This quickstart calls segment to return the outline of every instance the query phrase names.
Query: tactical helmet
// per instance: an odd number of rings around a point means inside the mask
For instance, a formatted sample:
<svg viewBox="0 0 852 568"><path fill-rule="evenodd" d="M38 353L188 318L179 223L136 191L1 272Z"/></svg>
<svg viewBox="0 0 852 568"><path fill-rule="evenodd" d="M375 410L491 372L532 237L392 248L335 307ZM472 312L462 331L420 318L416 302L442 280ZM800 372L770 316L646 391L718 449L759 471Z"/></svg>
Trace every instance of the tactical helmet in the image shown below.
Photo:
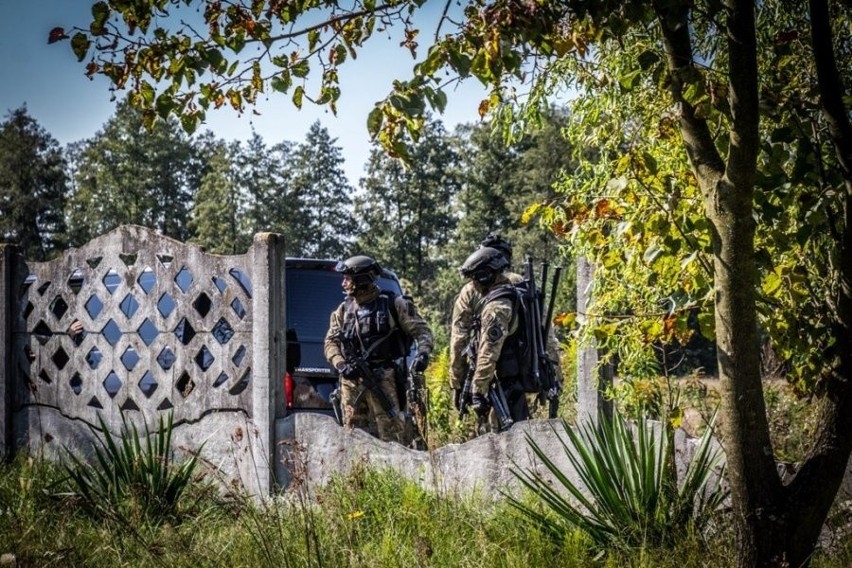
<svg viewBox="0 0 852 568"><path fill-rule="evenodd" d="M353 282L356 287L366 286L376 281L382 270L380 265L373 259L367 256L361 255L357 255L337 263L335 270L338 272L351 277Z"/></svg>
<svg viewBox="0 0 852 568"><path fill-rule="evenodd" d="M513 246L512 242L503 238L497 233L491 232L480 242L480 247L488 247L493 248L501 252L505 256L510 264L512 259Z"/></svg>
<svg viewBox="0 0 852 568"><path fill-rule="evenodd" d="M482 285L487 286L493 282L497 274L501 273L507 268L509 264L508 260L502 252L495 248L482 246L478 249L467 258L459 270L463 277L469 278Z"/></svg>

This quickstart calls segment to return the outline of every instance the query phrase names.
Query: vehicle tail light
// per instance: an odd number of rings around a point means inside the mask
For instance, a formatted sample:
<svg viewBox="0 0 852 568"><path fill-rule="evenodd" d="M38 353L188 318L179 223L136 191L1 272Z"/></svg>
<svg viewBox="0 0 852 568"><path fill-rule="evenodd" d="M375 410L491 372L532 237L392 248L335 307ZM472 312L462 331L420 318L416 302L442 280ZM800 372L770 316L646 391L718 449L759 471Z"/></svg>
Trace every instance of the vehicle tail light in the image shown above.
<svg viewBox="0 0 852 568"><path fill-rule="evenodd" d="M284 377L284 390L286 406L288 408L293 408L293 379L291 374L287 372Z"/></svg>

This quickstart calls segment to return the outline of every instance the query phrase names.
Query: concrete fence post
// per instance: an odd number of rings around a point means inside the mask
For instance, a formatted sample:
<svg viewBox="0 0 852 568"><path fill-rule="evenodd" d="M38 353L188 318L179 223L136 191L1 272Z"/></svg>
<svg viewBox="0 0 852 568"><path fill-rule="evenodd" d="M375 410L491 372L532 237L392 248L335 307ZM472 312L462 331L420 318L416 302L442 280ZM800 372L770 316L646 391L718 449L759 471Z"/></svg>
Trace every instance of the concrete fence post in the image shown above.
<svg viewBox="0 0 852 568"><path fill-rule="evenodd" d="M12 351L12 335L14 312L13 308L14 298L13 284L14 260L17 250L14 245L0 244L0 303L0 359L0 459L11 457L15 451L12 426L14 391L14 359Z"/></svg>
<svg viewBox="0 0 852 568"><path fill-rule="evenodd" d="M601 417L612 418L612 402L604 398L603 394L607 387L612 384L613 373L610 365L599 365L599 353L595 339L579 346L577 352L577 410L578 420L588 420L595 424L600 422ZM577 318L580 325L588 324L587 309L592 304L593 298L594 266L586 257L578 257L577 262Z"/></svg>
<svg viewBox="0 0 852 568"><path fill-rule="evenodd" d="M286 353L284 272L285 266L284 240L282 235L271 233L256 234L250 251L254 290L253 348L255 381L253 391L253 416L258 432L258 446L264 453L257 468L258 474L257 486L258 496L269 496L274 488L275 450L277 442L275 435L276 418L283 418L285 413L282 378L284 374Z"/></svg>

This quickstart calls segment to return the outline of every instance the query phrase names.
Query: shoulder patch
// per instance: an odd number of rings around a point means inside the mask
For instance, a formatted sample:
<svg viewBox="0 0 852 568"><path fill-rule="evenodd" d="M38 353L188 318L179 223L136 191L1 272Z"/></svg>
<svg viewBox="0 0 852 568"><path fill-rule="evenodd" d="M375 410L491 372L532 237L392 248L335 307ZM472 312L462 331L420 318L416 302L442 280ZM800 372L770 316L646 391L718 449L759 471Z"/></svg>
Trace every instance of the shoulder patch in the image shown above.
<svg viewBox="0 0 852 568"><path fill-rule="evenodd" d="M489 343L493 343L500 339L504 334L503 329L499 322L495 322L488 326L486 333L486 337Z"/></svg>

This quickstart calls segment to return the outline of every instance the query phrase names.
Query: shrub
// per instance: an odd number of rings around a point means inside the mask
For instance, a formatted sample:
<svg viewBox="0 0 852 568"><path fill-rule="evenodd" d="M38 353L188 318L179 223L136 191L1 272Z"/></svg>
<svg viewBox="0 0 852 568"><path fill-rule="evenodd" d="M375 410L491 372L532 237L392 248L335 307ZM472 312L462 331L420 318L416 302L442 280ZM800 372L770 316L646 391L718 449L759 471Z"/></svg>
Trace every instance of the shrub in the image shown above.
<svg viewBox="0 0 852 568"><path fill-rule="evenodd" d="M66 449L67 460L63 465L73 492L81 498L84 505L89 511L111 520L128 521L145 521L156 525L166 520L179 520L179 504L191 483L197 464L197 453L179 464L173 463L172 435L174 415L170 414L166 423L160 416L157 432L151 433L146 423L144 438L133 424L129 426L122 414L123 430L118 440L113 436L103 418L98 416L103 439L94 427L89 426L97 442L94 447L95 463L90 465Z"/></svg>
<svg viewBox="0 0 852 568"><path fill-rule="evenodd" d="M537 471L513 471L514 475L539 499L544 511L507 496L511 504L527 518L558 539L564 539L570 527L580 528L601 549L616 548L624 551L646 546L668 546L691 534L699 534L728 495L720 484L723 470L715 478L712 474L722 460L721 452L711 446L712 427L706 430L680 484L678 484L674 464L673 431L655 432L644 419L639 421L634 433L622 416L616 413L611 421L603 419L597 427L586 422L576 430L563 420L562 425L568 441L556 433L567 457L581 479L582 485L574 484L528 435L527 442L555 480L556 484Z"/></svg>

